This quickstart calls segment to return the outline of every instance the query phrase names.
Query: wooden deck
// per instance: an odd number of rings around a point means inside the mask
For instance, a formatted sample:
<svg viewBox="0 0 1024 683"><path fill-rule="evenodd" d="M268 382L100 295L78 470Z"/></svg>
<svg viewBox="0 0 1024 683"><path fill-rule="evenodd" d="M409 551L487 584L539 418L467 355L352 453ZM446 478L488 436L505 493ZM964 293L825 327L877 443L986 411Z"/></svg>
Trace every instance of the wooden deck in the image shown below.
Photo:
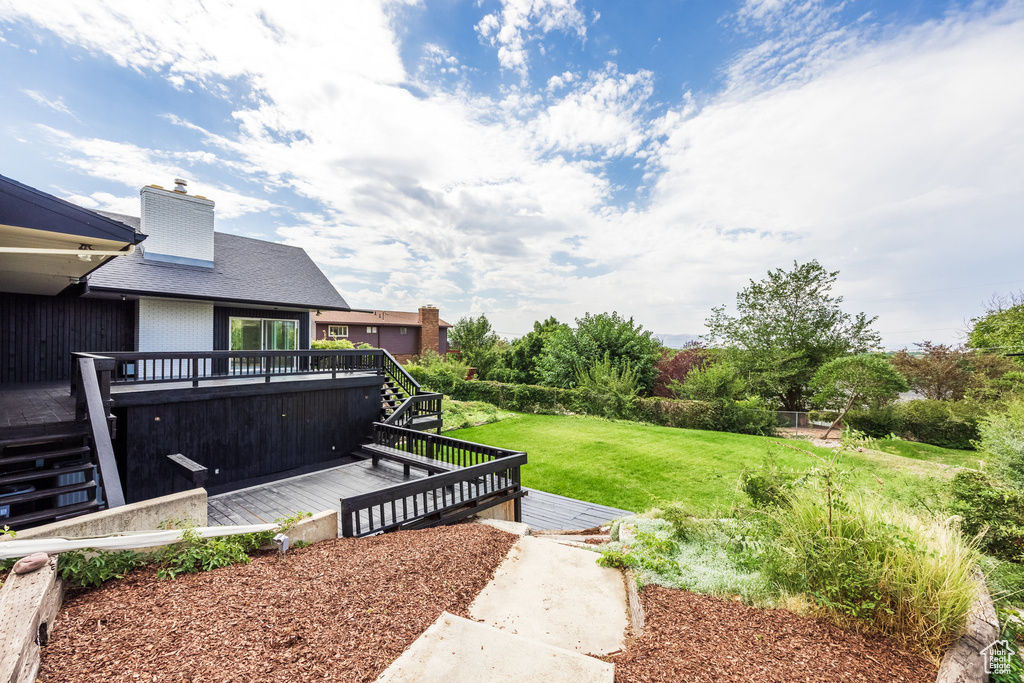
<svg viewBox="0 0 1024 683"><path fill-rule="evenodd" d="M248 524L274 521L299 511L317 512L325 510L340 510L340 498L369 492L410 480L404 478L401 466L383 461L375 468L368 460L209 497L208 516L210 525ZM539 491L529 490L529 495L522 500L523 522L538 530L590 528L630 512ZM415 479L426 476L414 470L411 477Z"/></svg>
<svg viewBox="0 0 1024 683"><path fill-rule="evenodd" d="M74 421L75 417L75 402L70 393L69 383L65 381L59 382L0 384L0 428L15 428Z"/></svg>

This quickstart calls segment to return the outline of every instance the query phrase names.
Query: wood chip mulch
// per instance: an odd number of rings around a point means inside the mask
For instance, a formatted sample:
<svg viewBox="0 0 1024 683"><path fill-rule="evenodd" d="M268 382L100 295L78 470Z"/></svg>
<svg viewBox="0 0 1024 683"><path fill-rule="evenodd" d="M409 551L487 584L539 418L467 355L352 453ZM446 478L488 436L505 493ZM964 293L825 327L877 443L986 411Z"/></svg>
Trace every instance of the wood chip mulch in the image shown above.
<svg viewBox="0 0 1024 683"><path fill-rule="evenodd" d="M467 524L400 533L365 539L339 539L288 552L287 559L268 551L250 563L160 582L149 568L98 589L68 595L43 654L40 680L46 683L220 681L372 681L444 611L468 617L468 607L506 556L517 537L483 525Z"/></svg>
<svg viewBox="0 0 1024 683"><path fill-rule="evenodd" d="M655 586L647 586L641 595L647 618L643 634L629 645L624 652L610 658L615 664L615 681L619 683L650 682L704 682L761 681L774 683L851 681L887 683L936 681L937 668L925 658L901 650L899 644L884 638L856 633L825 622L801 616L779 609L756 609L743 604Z"/></svg>

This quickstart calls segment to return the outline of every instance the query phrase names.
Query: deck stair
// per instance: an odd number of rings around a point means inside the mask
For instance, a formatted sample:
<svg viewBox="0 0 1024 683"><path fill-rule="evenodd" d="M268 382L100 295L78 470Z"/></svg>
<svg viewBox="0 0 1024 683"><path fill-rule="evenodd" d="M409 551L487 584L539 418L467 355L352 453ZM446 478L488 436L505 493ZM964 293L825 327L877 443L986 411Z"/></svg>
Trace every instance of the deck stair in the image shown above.
<svg viewBox="0 0 1024 683"><path fill-rule="evenodd" d="M76 423L70 423L66 426L53 429L50 433L0 439L0 524L16 529L97 511L103 507L100 497L91 433L86 427Z"/></svg>
<svg viewBox="0 0 1024 683"><path fill-rule="evenodd" d="M382 402L381 419L385 419L391 415L408 397L406 391L392 379L388 378L383 384L381 390L381 398Z"/></svg>
<svg viewBox="0 0 1024 683"><path fill-rule="evenodd" d="M381 390L381 422L420 431L436 429L439 434L442 424L441 395L424 392L414 378L396 361L388 354L387 359L391 361L383 363L384 379Z"/></svg>

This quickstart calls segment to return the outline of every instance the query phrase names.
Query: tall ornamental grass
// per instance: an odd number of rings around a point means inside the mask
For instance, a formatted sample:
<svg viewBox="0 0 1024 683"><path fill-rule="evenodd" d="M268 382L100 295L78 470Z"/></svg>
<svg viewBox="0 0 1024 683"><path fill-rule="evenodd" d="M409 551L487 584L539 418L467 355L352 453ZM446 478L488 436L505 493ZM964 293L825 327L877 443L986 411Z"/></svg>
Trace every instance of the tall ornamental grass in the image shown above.
<svg viewBox="0 0 1024 683"><path fill-rule="evenodd" d="M893 507L892 503L868 495L850 496L830 508L820 492L805 492L770 517L779 542L771 545L764 571L782 590L810 595L819 609L844 625L861 626L917 645L937 660L947 646L963 631L970 608L978 596L978 585L974 578L979 556L976 538L965 538L955 521L921 517Z"/></svg>

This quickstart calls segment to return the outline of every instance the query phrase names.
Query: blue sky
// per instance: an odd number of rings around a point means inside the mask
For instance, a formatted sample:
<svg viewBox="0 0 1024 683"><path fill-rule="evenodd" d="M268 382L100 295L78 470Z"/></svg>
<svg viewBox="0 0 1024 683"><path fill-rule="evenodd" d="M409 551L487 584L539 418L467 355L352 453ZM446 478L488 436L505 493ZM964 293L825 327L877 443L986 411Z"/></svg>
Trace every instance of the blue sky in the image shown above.
<svg viewBox="0 0 1024 683"><path fill-rule="evenodd" d="M700 334L712 306L733 303L736 290L770 270L815 258L839 275L848 310L876 315L886 346L894 349L923 340L954 343L988 298L1024 289L1024 127L1024 3L779 0L620 2L548 0L145 3L0 0L0 173L92 208L137 214L139 187L185 177L191 191L217 201L217 229L304 246L354 307L408 309L433 302L448 320L484 312L504 335L519 335L550 314L568 322L588 312L618 310L658 333Z"/></svg>

